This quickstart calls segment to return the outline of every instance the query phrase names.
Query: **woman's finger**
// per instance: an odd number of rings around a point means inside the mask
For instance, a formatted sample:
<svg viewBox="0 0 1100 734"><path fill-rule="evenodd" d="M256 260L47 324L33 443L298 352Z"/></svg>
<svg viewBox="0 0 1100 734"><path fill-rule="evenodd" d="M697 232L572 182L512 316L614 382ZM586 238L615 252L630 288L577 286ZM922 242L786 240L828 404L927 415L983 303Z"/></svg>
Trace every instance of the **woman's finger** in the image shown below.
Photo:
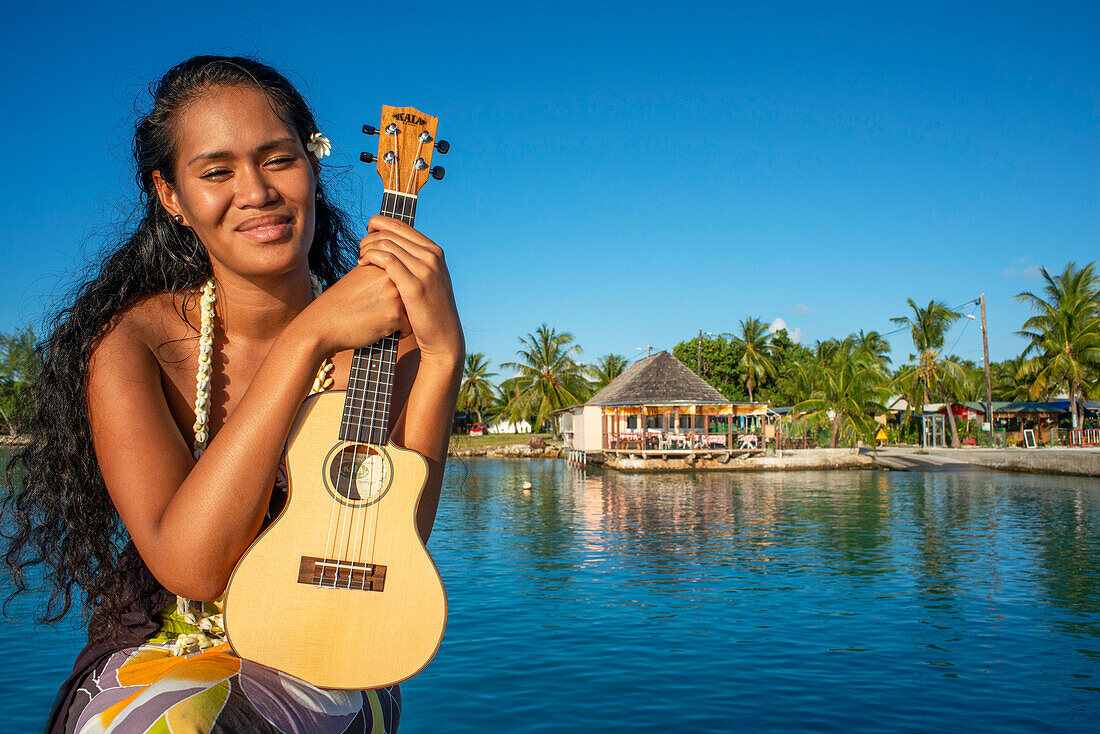
<svg viewBox="0 0 1100 734"><path fill-rule="evenodd" d="M443 253L442 249L433 241L414 228L396 219L376 214L368 223L368 238L371 234L380 233L388 233L409 241L434 253L440 257Z"/></svg>
<svg viewBox="0 0 1100 734"><path fill-rule="evenodd" d="M441 271L440 260L432 254L422 250L418 251L412 244L395 239L378 240L360 254L359 263L370 262L364 259L367 252L388 252L396 257L417 277L423 280L428 280L438 275Z"/></svg>

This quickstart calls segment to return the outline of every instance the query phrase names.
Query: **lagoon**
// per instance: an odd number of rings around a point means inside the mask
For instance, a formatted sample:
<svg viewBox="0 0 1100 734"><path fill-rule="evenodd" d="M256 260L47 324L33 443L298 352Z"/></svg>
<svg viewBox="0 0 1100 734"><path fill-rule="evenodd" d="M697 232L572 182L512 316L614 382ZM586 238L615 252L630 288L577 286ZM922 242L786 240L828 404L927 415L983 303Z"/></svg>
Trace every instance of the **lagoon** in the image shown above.
<svg viewBox="0 0 1100 734"><path fill-rule="evenodd" d="M1100 479L963 470L928 473L865 471L667 474L581 473L559 460L471 459L450 463L431 549L447 585L451 615L442 647L427 671L405 684L402 732L715 731L843 731L1092 729L1100 708ZM36 728L80 645L81 632L68 628L41 630L25 621L3 624L0 701L15 732Z"/></svg>

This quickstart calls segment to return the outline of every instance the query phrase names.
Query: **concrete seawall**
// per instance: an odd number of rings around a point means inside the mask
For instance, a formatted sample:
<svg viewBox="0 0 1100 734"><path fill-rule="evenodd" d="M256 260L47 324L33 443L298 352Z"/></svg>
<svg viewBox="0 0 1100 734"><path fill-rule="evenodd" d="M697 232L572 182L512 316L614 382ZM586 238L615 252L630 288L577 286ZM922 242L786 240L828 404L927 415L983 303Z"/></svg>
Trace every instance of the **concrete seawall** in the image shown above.
<svg viewBox="0 0 1100 734"><path fill-rule="evenodd" d="M724 453L699 453L693 456L664 458L652 455L646 457L608 454L595 462L611 468L623 471L784 471L851 469L872 469L875 465L871 458L861 455L856 449L802 449L783 452L779 455L730 456Z"/></svg>
<svg viewBox="0 0 1100 734"><path fill-rule="evenodd" d="M938 457L954 459L968 464L1009 471L1036 473L1048 473L1100 477L1100 449L1088 448L1046 448L1024 449L1007 448L1009 449L929 449L929 455Z"/></svg>

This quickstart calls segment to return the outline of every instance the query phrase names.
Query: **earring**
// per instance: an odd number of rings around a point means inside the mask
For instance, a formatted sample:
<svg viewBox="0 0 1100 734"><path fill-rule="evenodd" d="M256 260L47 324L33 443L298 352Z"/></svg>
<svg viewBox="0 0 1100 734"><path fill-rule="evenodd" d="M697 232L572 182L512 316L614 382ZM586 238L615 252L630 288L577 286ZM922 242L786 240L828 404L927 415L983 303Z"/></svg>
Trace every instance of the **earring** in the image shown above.
<svg viewBox="0 0 1100 734"><path fill-rule="evenodd" d="M178 214L177 214L172 217L174 221L178 224L182 224L183 223L183 219L182 215Z"/></svg>
<svg viewBox="0 0 1100 734"><path fill-rule="evenodd" d="M315 195L315 199L319 201L322 199L322 194L319 192L318 191Z"/></svg>

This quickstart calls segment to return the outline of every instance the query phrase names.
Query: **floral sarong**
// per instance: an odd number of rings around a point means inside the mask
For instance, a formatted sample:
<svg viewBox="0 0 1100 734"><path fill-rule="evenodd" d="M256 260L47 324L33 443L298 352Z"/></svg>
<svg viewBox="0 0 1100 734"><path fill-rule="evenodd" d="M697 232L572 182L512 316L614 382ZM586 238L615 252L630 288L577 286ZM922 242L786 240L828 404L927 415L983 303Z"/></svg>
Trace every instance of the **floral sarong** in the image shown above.
<svg viewBox="0 0 1100 734"><path fill-rule="evenodd" d="M199 628L184 620L173 604L161 611L161 630L146 643L113 653L84 678L69 707L64 731L79 734L117 733L216 734L232 732L346 734L383 734L397 731L401 705L399 687L358 691L323 690L273 669L237 657L225 642L182 656L175 655L177 637L201 633Z"/></svg>

